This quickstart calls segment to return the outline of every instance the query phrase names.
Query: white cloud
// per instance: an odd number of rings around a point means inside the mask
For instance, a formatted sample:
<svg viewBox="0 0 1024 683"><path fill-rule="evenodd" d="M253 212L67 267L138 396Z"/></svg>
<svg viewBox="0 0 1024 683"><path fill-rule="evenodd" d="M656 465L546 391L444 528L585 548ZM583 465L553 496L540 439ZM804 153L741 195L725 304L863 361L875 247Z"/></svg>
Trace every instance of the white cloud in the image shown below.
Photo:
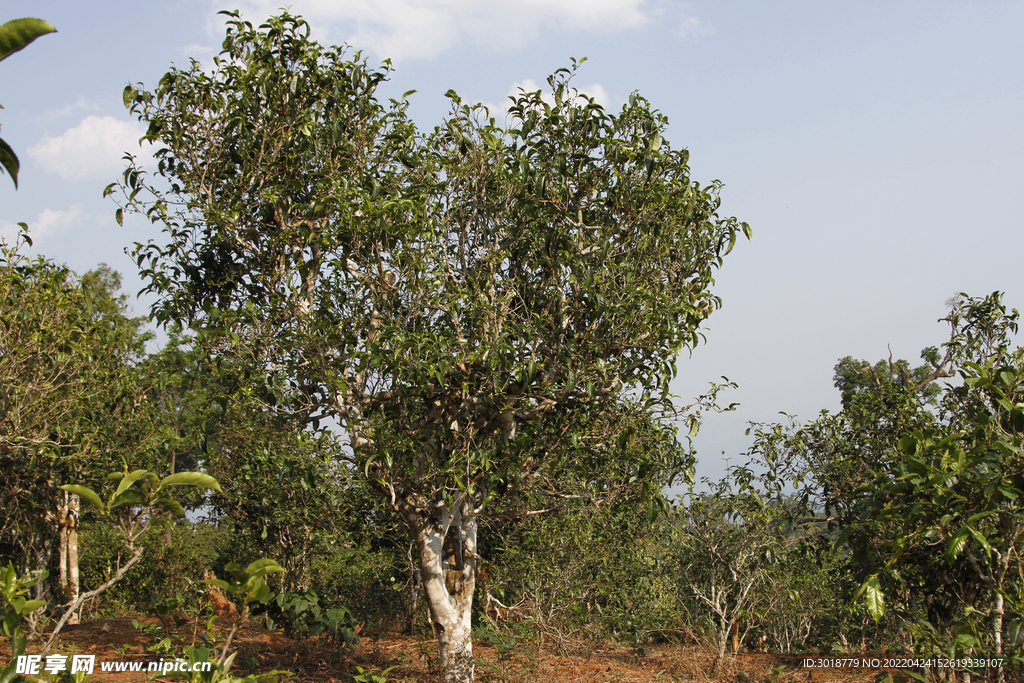
<svg viewBox="0 0 1024 683"><path fill-rule="evenodd" d="M537 38L541 30L612 32L638 27L648 23L659 13L658 4L643 0L307 0L294 3L293 11L312 23L316 39L326 42L346 42L360 49L369 49L381 57L389 57L397 61L410 58L432 58L458 44L467 43L479 48L498 50L520 47ZM245 18L256 23L277 12L279 0L243 0L239 4ZM343 35L328 37L329 25L346 27L338 32Z"/></svg>
<svg viewBox="0 0 1024 683"><path fill-rule="evenodd" d="M691 14L684 12L680 21L679 34L681 38L699 38L714 34L715 30L712 25Z"/></svg>
<svg viewBox="0 0 1024 683"><path fill-rule="evenodd" d="M190 44L181 48L181 54L190 60L193 59L200 63L204 71L211 73L214 65L213 58L220 53L220 47L210 45L194 44ZM180 68L188 70L189 66L183 64Z"/></svg>
<svg viewBox="0 0 1024 683"><path fill-rule="evenodd" d="M73 115L78 110L87 110L96 111L100 109L99 105L83 96L79 96L75 102L60 109L49 109L44 112L44 118L61 118Z"/></svg>
<svg viewBox="0 0 1024 683"><path fill-rule="evenodd" d="M514 83L508 91L505 99L501 103L487 102L482 102L488 109L492 117L499 121L507 117L507 112L511 102L508 97L518 97L521 92L531 92L542 91L542 100L554 105L554 98L546 82L542 85L532 79L526 79ZM599 83L593 83L588 85L573 85L581 94L592 98L605 109L609 109L615 103L603 85Z"/></svg>
<svg viewBox="0 0 1024 683"><path fill-rule="evenodd" d="M68 230L81 224L84 216L83 211L83 205L77 204L64 211L49 209L43 210L34 221L28 221L29 229L29 236L33 239ZM7 221L0 221L0 238L12 244L20 232L20 228L17 224Z"/></svg>
<svg viewBox="0 0 1024 683"><path fill-rule="evenodd" d="M46 136L38 143L27 150L29 155L46 170L72 182L93 179L112 179L125 166L122 157L126 151L135 154L143 164L152 159L152 146L147 144L140 150L139 139L144 133L144 129L139 122L119 120L109 116L88 116L76 126L55 137Z"/></svg>

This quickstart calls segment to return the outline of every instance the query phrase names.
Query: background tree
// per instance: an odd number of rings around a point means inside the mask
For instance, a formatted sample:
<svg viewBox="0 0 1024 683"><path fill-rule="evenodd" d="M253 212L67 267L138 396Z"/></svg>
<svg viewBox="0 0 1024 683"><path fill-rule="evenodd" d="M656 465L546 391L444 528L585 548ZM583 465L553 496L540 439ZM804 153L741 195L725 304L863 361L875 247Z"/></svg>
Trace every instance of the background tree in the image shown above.
<svg viewBox="0 0 1024 683"><path fill-rule="evenodd" d="M1024 391L1021 380L1024 352L1009 341L1017 326L1017 311L1007 312L997 293L983 299L960 298L948 318L954 330L948 346L964 383L946 388L940 403L942 420L929 427L909 430L900 438L898 457L873 473L871 479L858 489L854 500L857 517L843 532L869 576L866 590L870 591L874 581L894 601L892 607L906 616L922 650L957 657L967 653L1004 655L1006 596L1020 596L1020 548L1024 527L1020 501L1024 491L1021 435L1024 431ZM926 619L916 618L915 604L924 604ZM1019 642L1015 648L1014 668L1019 667ZM877 613L886 605L869 603ZM1019 610L1019 598L1010 600Z"/></svg>
<svg viewBox="0 0 1024 683"><path fill-rule="evenodd" d="M248 368L272 412L318 428L328 418L338 419L349 437L351 462L404 518L418 549L419 567L439 642L444 681L472 680L471 610L477 562L477 515L507 492L586 456L597 444L618 443L592 416L634 391L645 413L676 414L666 394L678 351L699 341L698 325L721 303L709 291L713 273L746 225L717 217L719 184L703 187L690 179L686 151L675 151L660 137L668 121L635 94L617 116L570 88L571 69L551 77L553 105L537 92L514 97L508 130L496 126L483 109L466 106L452 92L453 112L432 134L421 138L405 114L404 100L381 106L373 91L387 75L309 40L306 22L285 13L256 28L229 12L229 30L212 75L198 67L167 73L153 93L129 89L125 99L161 148L154 180L133 166L123 174L127 206L163 225L169 243L139 248L138 258L151 290L161 296L154 316L193 325L202 343Z"/></svg>
<svg viewBox="0 0 1024 683"><path fill-rule="evenodd" d="M703 481L709 490L699 493L691 488L683 504L678 509L678 552L677 563L684 600L695 600L694 613L710 613L716 653L711 673L717 673L724 660L730 635L735 632L734 650L739 644L740 621L748 622L747 613L753 606L756 589L767 579L770 566L777 562L784 548L786 527L784 511L757 487L754 472L744 467L735 467L720 482Z"/></svg>
<svg viewBox="0 0 1024 683"><path fill-rule="evenodd" d="M312 435L297 429L284 430L256 411L236 405L229 408L222 427L208 445L207 470L227 487L227 494L212 498L212 509L225 520L230 520L242 546L256 557L279 556L288 573L284 578L286 590L303 591L311 587L310 564L314 553L325 553L332 543L347 541L344 530L348 525L347 515L352 513L348 493L350 474L335 459L339 447L331 433Z"/></svg>
<svg viewBox="0 0 1024 683"><path fill-rule="evenodd" d="M923 351L924 365L914 369L905 361L884 360L874 365L847 357L836 365L836 385L843 395L844 410L834 415L825 412L810 425L760 426L754 443L774 481L793 486L802 510L795 521L810 535L831 539L849 553L849 572L868 611L877 621L890 614L889 626L899 626L911 650L950 657L985 653L1010 654L1012 663L1021 644L1015 635L1010 653L1006 634L1019 631L1021 514L1019 508L1022 457L1020 431L1024 426L1020 389L1021 351L1011 342L1017 328L1017 311L1007 311L998 293L983 298L959 297L947 316L951 334L944 346ZM959 374L962 383L939 386L935 380Z"/></svg>
<svg viewBox="0 0 1024 683"><path fill-rule="evenodd" d="M615 424L605 433L618 434L624 449L636 451L631 457L619 458L619 444L610 441L591 451L591 455L556 468L561 478L555 482L541 478L518 495L506 492L501 512L483 521L480 550L485 566L480 609L499 627L510 621L529 620L538 639L538 652L545 643L571 654L583 644L604 637L641 644L680 627L672 589L675 583L666 570L665 540L671 533L670 506L660 491L691 475L693 451L679 443L673 430L655 421L642 421L643 413L628 407L601 413L601 419Z"/></svg>
<svg viewBox="0 0 1024 683"><path fill-rule="evenodd" d="M0 539L7 557L17 559L24 571L47 568L57 549L60 584L66 596L73 601L78 593L77 533L79 506L77 495L56 488L62 483L97 481L141 450L136 410L144 403L133 368L141 356L146 336L141 330L141 320L128 317L125 298L116 294L121 280L105 266L79 279L69 269L41 258L29 259L5 244L0 245L0 358L0 467L4 472L0 494L5 513L0 525Z"/></svg>

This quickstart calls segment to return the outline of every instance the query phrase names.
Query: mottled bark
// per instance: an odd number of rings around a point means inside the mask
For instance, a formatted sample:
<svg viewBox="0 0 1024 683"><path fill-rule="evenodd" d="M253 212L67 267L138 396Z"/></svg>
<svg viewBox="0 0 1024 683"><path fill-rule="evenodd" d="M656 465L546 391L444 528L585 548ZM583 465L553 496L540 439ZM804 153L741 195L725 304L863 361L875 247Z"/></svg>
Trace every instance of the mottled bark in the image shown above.
<svg viewBox="0 0 1024 683"><path fill-rule="evenodd" d="M477 560L476 549L477 521L465 498L456 501L450 509L440 504L435 514L427 515L406 506L402 511L414 538L419 552L419 568L423 592L426 598L434 631L438 640L440 677L441 683L471 683L474 679L474 664L472 646L471 617Z"/></svg>
<svg viewBox="0 0 1024 683"><path fill-rule="evenodd" d="M58 497L58 512L57 519L59 535L59 578L61 588L68 600L68 605L76 604L80 594L80 585L77 532L80 508L80 501L77 495L62 491ZM73 625L79 623L79 616L76 611L69 617L68 622Z"/></svg>

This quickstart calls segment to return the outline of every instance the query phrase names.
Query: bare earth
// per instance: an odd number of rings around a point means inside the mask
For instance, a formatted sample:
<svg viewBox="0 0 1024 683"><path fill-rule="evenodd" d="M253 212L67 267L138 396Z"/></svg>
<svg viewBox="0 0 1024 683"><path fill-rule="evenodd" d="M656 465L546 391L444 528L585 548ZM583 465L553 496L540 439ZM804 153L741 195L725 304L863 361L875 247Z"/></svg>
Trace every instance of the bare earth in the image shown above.
<svg viewBox="0 0 1024 683"><path fill-rule="evenodd" d="M393 666L387 676L388 683L435 683L438 679L436 668L436 644L433 638L389 634L377 639L364 634L359 648L346 648L327 638L306 639L290 638L279 632L256 628L242 628L231 647L238 652L232 675L266 672L275 669L291 671L293 676L282 679L286 683L350 683L358 672L357 667L376 673ZM690 647L652 645L641 654L629 648L598 648L572 653L531 649L510 654L486 645L476 644L477 680L486 683L585 683L611 681L626 683L708 681L713 652ZM128 618L103 620L66 628L51 652L65 655L96 654L96 671L89 681L126 683L172 679L148 673L100 673L100 661L160 661L161 653L146 650L154 639L141 634ZM793 681L873 683L881 669L819 669L803 667L804 656L761 653L741 653L727 662L716 681L744 683L785 683ZM188 624L175 632L174 644L204 644L193 637L200 629ZM226 623L209 636L221 643L226 634ZM139 620L148 624L159 623L153 618Z"/></svg>

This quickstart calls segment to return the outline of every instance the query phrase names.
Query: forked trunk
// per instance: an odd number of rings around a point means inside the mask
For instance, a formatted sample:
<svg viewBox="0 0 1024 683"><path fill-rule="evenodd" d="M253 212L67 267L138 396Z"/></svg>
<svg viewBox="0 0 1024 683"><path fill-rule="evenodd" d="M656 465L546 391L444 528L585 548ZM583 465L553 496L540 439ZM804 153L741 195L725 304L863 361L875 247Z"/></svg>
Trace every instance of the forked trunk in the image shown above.
<svg viewBox="0 0 1024 683"><path fill-rule="evenodd" d="M419 550L419 565L423 592L429 608L433 629L438 640L440 677L441 683L471 683L474 679L474 667L471 632L471 612L475 586L477 521L467 503L458 499L451 509L440 507L436 518L432 519L411 511L403 511Z"/></svg>

